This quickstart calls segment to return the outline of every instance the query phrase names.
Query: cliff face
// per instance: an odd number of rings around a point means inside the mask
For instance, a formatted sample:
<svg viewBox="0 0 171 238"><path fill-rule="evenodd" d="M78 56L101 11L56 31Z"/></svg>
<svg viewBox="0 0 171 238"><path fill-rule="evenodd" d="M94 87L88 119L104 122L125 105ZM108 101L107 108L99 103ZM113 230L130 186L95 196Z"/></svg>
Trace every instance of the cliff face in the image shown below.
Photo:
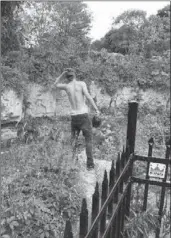
<svg viewBox="0 0 171 238"><path fill-rule="evenodd" d="M63 116L69 114L70 110L70 106L67 97L66 93L62 91L57 91L52 93L47 91L43 92L44 88L39 85L35 84L28 84L28 90L27 107L26 109L23 101L23 97L19 97L15 91L11 89L5 90L1 97L1 139L6 143L9 139L13 139L17 138L17 124L23 119L26 114L34 118L46 116L50 117L59 116Z"/></svg>
<svg viewBox="0 0 171 238"><path fill-rule="evenodd" d="M22 105L23 107L22 97L18 97L16 93L16 92L11 89L9 90L5 90L5 91L1 96L1 124L9 123L10 122L16 122L21 120L22 116Z"/></svg>
<svg viewBox="0 0 171 238"><path fill-rule="evenodd" d="M28 97L27 101L28 105L26 111L27 115L31 115L33 117L37 117L48 116L48 117L68 115L70 111L70 107L66 93L62 91L58 91L57 93L46 92L42 92L43 88L39 85L33 84L28 85ZM23 97L18 97L16 92L12 90L7 90L2 94L1 99L2 108L1 115L1 124L4 125L10 123L14 124L20 121L24 117L24 113L23 108L24 108L23 101ZM98 105L101 107L108 107L110 100L109 96L101 93L101 88L97 87L93 82L90 88L90 92L93 97L96 95L97 97ZM119 93L120 97L118 97L119 101L127 100L131 97L130 89L126 88Z"/></svg>
<svg viewBox="0 0 171 238"><path fill-rule="evenodd" d="M51 117L55 115L56 113L56 100L54 96L49 92L42 93L43 88L41 86L34 84L30 84L28 87L28 91L29 93L28 98L27 100L29 104L27 110L27 114L32 116L33 117L38 117L47 116Z"/></svg>
<svg viewBox="0 0 171 238"><path fill-rule="evenodd" d="M42 93L42 88L38 85L30 85L29 88L30 93L28 97L29 106L26 111L27 115L30 115L35 118L37 117L41 117L45 116L52 117L64 116L69 115L70 107L67 96L65 92L58 92L57 96L49 92ZM2 96L1 100L2 106L1 118L2 120L1 137L2 141L8 141L9 139L13 139L17 138L17 129L16 124L24 117L23 104L22 98L18 98L17 94L11 90L5 92ZM165 106L165 99L163 95L156 92L152 90L148 90L142 93L141 98L141 104L151 102L149 106L155 108L161 105ZM101 88L93 83L90 90L92 97L96 96L97 102L98 107L102 108L104 107L108 108L110 102L110 98L108 95L101 93ZM127 104L129 100L133 99L135 95L131 88L125 88L122 90L118 90L118 94L117 99L115 104L118 108L124 104Z"/></svg>
<svg viewBox="0 0 171 238"><path fill-rule="evenodd" d="M27 105L28 103L26 110L27 115L31 115L33 117L38 117L47 116L51 117L57 115L63 115L69 113L69 109L70 107L67 98L66 93L64 92L57 91L57 93L45 92L43 92L44 88L37 84L32 84L28 85L28 92ZM19 97L15 91L11 89L9 90L5 90L3 94L2 92L1 99L1 109L2 107L1 116L1 123L2 125L13 122L19 122L24 116L24 112L23 107L24 109L23 97Z"/></svg>
<svg viewBox="0 0 171 238"><path fill-rule="evenodd" d="M62 91L57 90L53 92L45 91L43 87L37 84L29 84L28 87L27 109L23 102L23 97L18 97L16 92L14 90L10 89L4 91L1 96L1 126L2 124L1 136L2 140L9 138L14 138L17 136L16 129L14 126L16 124L24 117L24 114L30 115L33 117L39 117L48 116L48 117L68 115L70 111L70 107L66 93ZM168 78L170 78L170 51L166 51L164 55L160 56L155 56L150 59L149 72L149 77L152 81L161 82L165 81L169 81ZM141 92L141 98L142 102L146 103L151 102L154 107L160 105L158 104L164 105L168 96L169 97L168 93L160 94L156 88L152 89L147 89ZM101 108L104 107L108 107L110 102L110 97L106 94L102 92L102 88L98 86L93 82L90 87L90 92L93 98L96 96L98 106ZM135 91L130 88L123 88L122 90L118 89L117 98L115 102L117 106L121 104L126 103L130 100L134 98L136 94ZM116 61L121 60L116 57ZM9 126L9 124L13 124L13 127ZM170 85L168 85L169 90Z"/></svg>

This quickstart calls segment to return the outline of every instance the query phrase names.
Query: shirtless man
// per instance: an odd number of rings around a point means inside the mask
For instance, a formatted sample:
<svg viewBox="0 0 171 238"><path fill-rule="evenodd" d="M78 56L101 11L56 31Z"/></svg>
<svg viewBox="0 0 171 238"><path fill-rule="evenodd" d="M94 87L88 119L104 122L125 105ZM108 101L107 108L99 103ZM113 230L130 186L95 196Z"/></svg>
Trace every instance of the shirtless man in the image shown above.
<svg viewBox="0 0 171 238"><path fill-rule="evenodd" d="M93 107L98 115L99 111L88 91L85 82L81 81L77 81L76 78L75 71L72 69L68 69L62 73L56 80L54 84L58 89L65 90L68 96L71 106L71 132L72 138L74 141L76 134L79 135L79 132L82 130L86 145L87 164L87 168L89 169L94 168L94 165L92 149L92 127L90 119L88 113L88 107L85 102L85 99L87 99ZM65 79L68 81L65 83L60 81L64 80Z"/></svg>

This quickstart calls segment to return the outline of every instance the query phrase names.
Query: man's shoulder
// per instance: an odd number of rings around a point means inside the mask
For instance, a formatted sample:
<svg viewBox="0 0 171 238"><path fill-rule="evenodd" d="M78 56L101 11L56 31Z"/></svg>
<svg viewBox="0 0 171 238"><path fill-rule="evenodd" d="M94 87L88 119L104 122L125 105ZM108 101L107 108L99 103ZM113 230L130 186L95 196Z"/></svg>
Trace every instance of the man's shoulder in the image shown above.
<svg viewBox="0 0 171 238"><path fill-rule="evenodd" d="M82 86L86 86L86 83L83 81L77 81L78 84Z"/></svg>

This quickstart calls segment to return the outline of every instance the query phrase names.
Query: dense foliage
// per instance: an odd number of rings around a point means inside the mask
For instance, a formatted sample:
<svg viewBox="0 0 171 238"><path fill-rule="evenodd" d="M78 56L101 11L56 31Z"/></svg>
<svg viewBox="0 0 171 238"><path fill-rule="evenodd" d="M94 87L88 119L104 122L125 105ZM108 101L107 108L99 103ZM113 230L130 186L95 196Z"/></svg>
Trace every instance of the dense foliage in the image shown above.
<svg viewBox="0 0 171 238"><path fill-rule="evenodd" d="M78 168L74 164L71 168L72 149L69 144L69 123L63 123L64 119L61 121L54 121L41 118L43 119L31 120L29 126L35 127L38 131L37 140L32 143L28 142L26 145L21 142L10 148L8 153L2 155L2 162L3 166L2 175L2 183L1 224L1 238L18 237L27 237L34 238L39 237L43 238L48 237L57 237L62 238L65 224L65 220L69 218L73 222L77 221L78 214L80 209L79 205L81 201L81 197L75 189L75 186L78 182ZM64 134L68 139L67 141L64 137ZM53 125L58 125L57 127Z"/></svg>
<svg viewBox="0 0 171 238"><path fill-rule="evenodd" d="M27 2L22 4L22 9L16 12L14 7L12 8L13 4L9 1L10 10L15 12L10 19L10 27L6 26L5 30L11 37L11 27L16 38L18 36L18 32L23 34L24 44L18 43L14 46L12 42L8 42L5 37L5 33L2 34L3 48L4 55L2 63L5 67L2 73L4 79L3 82L3 88L7 85L9 85L17 91L17 87L14 87L10 77L5 77L6 74L10 74L10 72L5 72L10 68L15 69L15 71L19 70L21 74L26 74L28 78L27 82L34 82L46 85L52 82L57 75L66 67L77 67L80 61L81 61L86 57L90 41L86 35L89 30L91 18L89 13L87 12L86 5L80 2L71 3L55 2L51 3L45 2L40 3L32 2ZM2 5L2 12L5 12L6 5ZM16 29L12 29L14 22L17 22ZM6 23L6 16L2 15L2 20ZM21 88L24 80L24 78L20 78L21 84ZM13 57L15 53L16 62ZM5 47L9 50L5 52ZM30 14L30 9L32 10L32 14Z"/></svg>
<svg viewBox="0 0 171 238"><path fill-rule="evenodd" d="M22 2L18 1L1 1L1 49L2 59L1 63L2 65L1 69L2 69L1 73L2 79L2 86L1 91L4 91L5 88L11 88L15 90L19 95L24 94L22 93L26 94L26 86L27 76L24 72L21 66L22 58L22 48L24 44L24 39L22 29L22 25L21 20L18 16L18 12L20 11L22 6Z"/></svg>
<svg viewBox="0 0 171 238"><path fill-rule="evenodd" d="M133 52L139 55L141 52L145 57L149 57L153 55L160 54L165 50L170 49L169 43L170 35L169 37L170 31L170 5L167 5L164 9L159 10L157 15L152 15L147 18L146 16L146 12L138 10L133 10L125 11L114 20L111 30L100 40L93 42L92 48L99 50L105 48L110 52L116 52L124 54L124 55Z"/></svg>
<svg viewBox="0 0 171 238"><path fill-rule="evenodd" d="M138 10L132 10L124 12L114 20L111 30L100 40L96 41L91 44L90 40L87 36L91 25L91 17L86 5L81 2L65 2L27 2L23 3L19 2L10 2L7 4L2 4L2 25L4 30L2 35L3 49L3 58L2 63L4 67L2 72L3 78L3 88L9 85L16 90L25 92L24 86L29 82L35 82L46 86L52 83L59 74L67 67L75 67L78 78L82 80L86 80L89 85L93 80L101 86L104 92L111 96L111 100L116 94L118 88L128 87L131 85L135 90L140 89L155 88L163 91L168 88L169 80L169 59L168 55L170 34L170 5L158 11L158 15L153 15L147 18L146 12ZM161 80L157 80L150 75L154 68L151 60L155 56L162 56L158 63L161 73L164 69L165 77ZM15 87L11 78L5 76L11 74L9 70L13 70L18 73L16 77L17 87ZM15 41L16 45L6 39L4 35L19 37L23 41ZM3 24L3 22L9 22L9 26ZM12 17L7 17L9 12ZM119 52L119 56L115 55ZM15 24L15 29L12 24Z"/></svg>
<svg viewBox="0 0 171 238"><path fill-rule="evenodd" d="M15 50L19 50L20 48L21 43L23 43L23 41L21 29L19 31L18 27L21 26L21 22L20 21L16 16L20 6L21 6L21 2L19 1L1 1L1 54L4 55L8 52L11 51Z"/></svg>
<svg viewBox="0 0 171 238"><path fill-rule="evenodd" d="M27 34L27 38L28 40L27 44L31 45L29 48L29 52L25 59L27 65L26 69L29 76L30 81L46 85L53 82L51 81L62 72L64 68L69 67L78 67L79 62L83 60L87 53L89 44L89 40L86 35L90 27L90 23L91 19L89 14L86 9L86 5L82 3L78 2L72 3L55 2L51 3L46 2L44 3L35 3L30 6L34 11L32 15L28 14L21 14L21 18L25 19L24 23L24 27ZM29 8L25 4L25 9Z"/></svg>
<svg viewBox="0 0 171 238"><path fill-rule="evenodd" d="M106 90L110 86L110 91L109 95L115 95L116 89L112 90L112 86L108 83L112 80L112 85L116 84L116 87L127 86L128 88L131 84L135 91L144 90L152 88L159 92L165 93L168 92L170 81L170 43L170 5L158 11L158 15L152 15L147 18L145 11L133 10L124 12L116 18L113 22L112 28L109 31L101 40L93 41L91 48L100 53L106 49L112 59L112 55L120 54L124 56L120 62L113 63L109 62L108 67L105 67L108 76L105 80L97 80L101 82L104 81L103 86ZM112 76L108 73L112 71L114 75L118 74L119 78ZM98 68L103 68L103 64ZM111 70L108 70L110 66Z"/></svg>
<svg viewBox="0 0 171 238"><path fill-rule="evenodd" d="M75 67L78 79L85 80L89 87L93 80L101 89L101 93L110 96L109 108L101 108L104 117L102 127L94 132L95 144L95 158L111 159L124 143L126 127L127 101L119 105L119 110L114 103L113 108L117 110L114 114L111 109L112 103L116 101L119 90L125 87L131 87L136 94L136 99L140 101L142 95L147 89L164 95L164 101L169 102L170 60L170 5L158 11L157 15L147 17L144 11L131 10L123 13L114 20L110 30L102 39L91 43L87 35L91 26L91 16L85 3L80 2L34 2L1 1L1 26L2 32L1 36L2 62L2 91L8 88L12 88L20 95L27 96L27 83L37 83L47 87L54 82L55 78L67 67ZM70 167L72 162L70 158L71 152L69 141L69 127L64 128L70 124L63 119L52 123L58 127L53 129L49 123L45 129L51 128L50 133L41 135L41 129L35 136L37 140L32 141L29 137L29 129L25 126L25 131L21 128L21 135L18 130L18 136L21 141L16 147L12 147L7 155L3 154L2 209L2 229L1 234L3 238L16 237L60 237L63 231L65 221L68 217L74 220L79 211L79 196L74 187L76 180L77 170L67 170L66 160ZM149 100L143 99L139 109L137 145L141 153L144 153L144 143L152 136L156 137L156 146L164 145L166 136L170 133L168 129L170 112L169 103L165 106L157 99L154 103L149 96ZM141 216L133 216L127 228L131 237L136 236L138 228L135 221L139 221L139 227L142 231ZM147 212L143 214L148 224L154 228L156 216ZM40 124L35 126L36 130L45 123L38 119ZM25 144L21 146L22 138L24 133ZM31 118L27 119L31 124ZM132 225L134 229L131 234ZM34 132L34 127L30 129Z"/></svg>

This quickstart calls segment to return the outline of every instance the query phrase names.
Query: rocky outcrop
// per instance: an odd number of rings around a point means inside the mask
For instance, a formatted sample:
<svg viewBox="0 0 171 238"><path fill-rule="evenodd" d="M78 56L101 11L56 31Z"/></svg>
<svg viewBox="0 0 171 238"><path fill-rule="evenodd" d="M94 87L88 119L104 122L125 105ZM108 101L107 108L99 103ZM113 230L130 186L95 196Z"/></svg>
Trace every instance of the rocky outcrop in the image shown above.
<svg viewBox="0 0 171 238"><path fill-rule="evenodd" d="M2 150L5 146L5 148L10 146L12 140L15 140L17 137L17 128L13 127L8 127L6 128L2 128L1 131L1 148Z"/></svg>
<svg viewBox="0 0 171 238"><path fill-rule="evenodd" d="M11 122L16 122L20 121L23 115L22 109L23 105L22 97L19 97L15 91L11 89L9 90L5 90L3 94L2 92L1 99L1 124L5 124Z"/></svg>
<svg viewBox="0 0 171 238"><path fill-rule="evenodd" d="M108 107L110 100L110 96L108 96L108 95L101 92L101 88L96 85L94 81L93 80L90 86L90 93L93 98L97 97L96 98L97 102L97 105L100 105L100 107Z"/></svg>
<svg viewBox="0 0 171 238"><path fill-rule="evenodd" d="M90 92L93 98L95 98L96 96L97 103L101 108L104 107L108 108L110 103L111 97L105 93L104 94L99 86L97 86L93 81L90 87ZM125 103L126 103L130 100L131 100L135 97L136 93L130 88L124 87L126 88L120 89L122 90L118 89L116 100L116 105L118 105L124 102Z"/></svg>
<svg viewBox="0 0 171 238"><path fill-rule="evenodd" d="M10 146L11 139L13 139L17 138L17 128L14 126L22 119L23 115L23 111L22 109L23 107L23 102L22 97L23 96L19 97L16 92L11 89L10 90L6 90L2 93L1 98L1 136L2 146L8 147L9 144Z"/></svg>
<svg viewBox="0 0 171 238"><path fill-rule="evenodd" d="M18 96L16 92L11 89L4 92L1 96L1 109L2 107L1 114L1 140L5 142L5 143L12 139L17 138L17 125L26 114L31 116L35 118L38 117L49 116L47 117L59 116L63 116L69 114L70 110L70 106L65 92L59 91L50 92L46 90L39 85L35 84L28 85L28 89L27 108L23 103L23 98ZM26 107L24 112L23 108Z"/></svg>
<svg viewBox="0 0 171 238"><path fill-rule="evenodd" d="M70 113L70 105L66 93L62 91L56 90L51 92L41 86L37 84L28 84L28 101L27 105L23 105L23 98L18 96L13 89L7 90L1 95L1 125L4 125L10 123L16 124L23 118L25 113L34 117L39 117L46 116L51 117L55 116L55 117L67 115ZM168 78L170 78L170 51L166 51L163 56L154 56L150 59L149 66L149 76L151 81L162 82L167 81L168 83ZM152 90L147 89L141 92L141 103L148 104L153 107L160 105L165 105L167 100L167 94L163 96L163 95ZM96 98L98 107L103 108L108 108L110 104L111 98L110 96L103 92L102 88L96 85L93 81L90 87L90 92L93 98L97 97ZM110 106L114 108L128 103L128 101L134 99L136 96L136 92L130 88L125 88L121 89L118 89L117 96L115 102ZM2 141L4 137L5 138L10 137L12 138L16 136L16 131L15 133L7 126L8 130L2 128L1 134ZM124 56L114 53L113 54L109 54L109 56L114 58L118 63ZM23 111L24 106L25 110ZM169 90L169 84L168 87Z"/></svg>
<svg viewBox="0 0 171 238"><path fill-rule="evenodd" d="M153 80L155 80L159 82L165 80L169 80L170 82L170 50L167 50L163 55L159 56L153 56L149 61L150 76L152 76Z"/></svg>
<svg viewBox="0 0 171 238"><path fill-rule="evenodd" d="M31 84L29 85L28 86L28 92L27 105L26 112L27 114L33 116L31 117L36 117L49 116L49 117L68 114L70 110L70 106L67 97L66 93L61 91L52 92L52 93L46 90L42 87L39 85L35 84ZM1 96L1 124L7 124L13 122L18 122L22 119L24 115L23 106L23 98L18 96L16 92L14 90L10 89L11 90L5 90L5 91Z"/></svg>
<svg viewBox="0 0 171 238"><path fill-rule="evenodd" d="M30 115L33 117L38 117L47 116L49 117L63 115L68 114L70 109L70 106L67 99L66 93L62 91L58 90L52 91L53 92L48 91L44 88L37 84L29 84L28 89L29 95L27 100L29 105L26 111L28 115Z"/></svg>
<svg viewBox="0 0 171 238"><path fill-rule="evenodd" d="M39 86L41 85L34 84L30 84L28 87L28 90L29 94L27 99L28 107L26 111L28 115L30 115L33 117L37 117L48 116L50 117L55 115L56 111L56 101L54 95L49 92L43 92L43 87Z"/></svg>

